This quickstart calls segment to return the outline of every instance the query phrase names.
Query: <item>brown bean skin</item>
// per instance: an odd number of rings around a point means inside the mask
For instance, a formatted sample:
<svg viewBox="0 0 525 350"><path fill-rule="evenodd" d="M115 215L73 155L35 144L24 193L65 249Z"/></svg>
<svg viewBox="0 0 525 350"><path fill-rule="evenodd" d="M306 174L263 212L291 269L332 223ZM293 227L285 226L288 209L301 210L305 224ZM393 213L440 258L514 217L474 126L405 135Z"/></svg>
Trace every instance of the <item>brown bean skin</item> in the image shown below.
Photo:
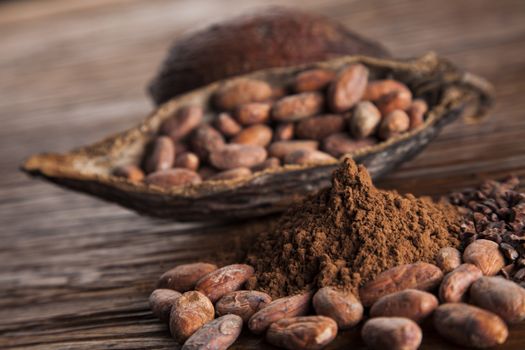
<svg viewBox="0 0 525 350"><path fill-rule="evenodd" d="M182 344L193 334L205 324L213 320L214 318L214 308L212 302L204 295L197 291L190 291L183 294L173 302L170 317L170 331L175 340L181 344Z"/></svg>
<svg viewBox="0 0 525 350"><path fill-rule="evenodd" d="M422 342L422 332L419 326L413 321L407 318L393 317L379 317L368 320L364 325L361 332L362 338L368 347L372 350L416 350Z"/></svg>
<svg viewBox="0 0 525 350"><path fill-rule="evenodd" d="M252 171L248 168L242 167L238 167L240 168L236 168L219 172L214 175L209 177L208 180L212 181L223 180L229 180L239 178L247 177L251 175L252 175Z"/></svg>
<svg viewBox="0 0 525 350"><path fill-rule="evenodd" d="M410 125L409 129L412 130L417 128L421 126L424 122L424 117L428 110L428 105L425 100L421 99L415 99L410 106L407 111L407 113L410 119Z"/></svg>
<svg viewBox="0 0 525 350"><path fill-rule="evenodd" d="M463 259L465 263L470 263L477 266L484 274L490 276L495 275L505 266L505 261L497 243L484 239L480 239L473 242L467 246L463 253Z"/></svg>
<svg viewBox="0 0 525 350"><path fill-rule="evenodd" d="M174 167L179 168L185 168L190 170L195 171L199 168L200 162L200 161L197 155L191 152L185 152L178 154L175 158Z"/></svg>
<svg viewBox="0 0 525 350"><path fill-rule="evenodd" d="M266 339L270 344L290 350L317 350L321 349L334 340L337 334L337 325L334 320L323 316L304 316L302 317L293 317L281 319L270 325L266 335Z"/></svg>
<svg viewBox="0 0 525 350"><path fill-rule="evenodd" d="M390 112L384 117L379 125L378 135L381 139L386 140L397 135L406 131L409 129L410 121L408 115L402 110L397 109Z"/></svg>
<svg viewBox="0 0 525 350"><path fill-rule="evenodd" d="M199 279L211 272L217 270L217 265L208 263L199 262L193 263L179 265L165 272L159 279L157 284L157 288L165 288L175 290L181 292L192 290Z"/></svg>
<svg viewBox="0 0 525 350"><path fill-rule="evenodd" d="M380 123L381 119L381 113L374 104L369 101L363 101L358 103L354 109L352 114L349 120L349 128L353 136L360 139L361 138L369 137L375 133Z"/></svg>
<svg viewBox="0 0 525 350"><path fill-rule="evenodd" d="M260 147L265 147L271 142L273 133L272 129L268 126L263 124L257 124L246 128L237 134L231 141L231 143L240 144L262 146Z"/></svg>
<svg viewBox="0 0 525 350"><path fill-rule="evenodd" d="M306 139L321 140L333 134L344 131L345 125L345 121L343 117L339 115L323 115L321 116L304 119L298 122L295 129L295 136L300 139Z"/></svg>
<svg viewBox="0 0 525 350"><path fill-rule="evenodd" d="M513 282L497 276L495 277L482 277L472 284L470 291L470 299L472 303L480 307L488 310L496 314L509 324L514 324L525 320L525 289Z"/></svg>
<svg viewBox="0 0 525 350"><path fill-rule="evenodd" d="M286 141L291 140L294 136L295 131L294 128L294 124L292 123L282 123L277 125L274 132L274 141Z"/></svg>
<svg viewBox="0 0 525 350"><path fill-rule="evenodd" d="M195 290L202 292L205 295L214 303L227 293L240 289L247 279L251 277L254 273L253 267L245 264L233 264L231 265L227 265L204 276L199 280L195 286Z"/></svg>
<svg viewBox="0 0 525 350"><path fill-rule="evenodd" d="M508 335L508 330L506 325L497 315L474 306L461 303L449 303L440 305L435 311L433 318L434 327L439 334L452 342L463 346L481 348L491 347L505 342Z"/></svg>
<svg viewBox="0 0 525 350"><path fill-rule="evenodd" d="M149 298L149 303L153 314L163 322L169 321L170 314L173 302L181 296L181 293L174 290L168 289L155 289L151 294Z"/></svg>
<svg viewBox="0 0 525 350"><path fill-rule="evenodd" d="M221 148L212 152L210 156L210 162L215 167L222 170L226 170L243 167L250 168L259 164L265 161L268 154L265 148L259 146L251 145L229 144Z"/></svg>
<svg viewBox="0 0 525 350"><path fill-rule="evenodd" d="M320 151L314 150L297 150L287 155L284 159L284 164L302 164L300 165L309 164L321 164L335 162L337 161L337 159L326 153Z"/></svg>
<svg viewBox="0 0 525 350"><path fill-rule="evenodd" d="M222 85L217 91L214 98L215 106L222 110L232 110L240 105L252 102L260 102L265 101L271 98L273 93L272 87L264 81L252 79L239 78L230 81Z"/></svg>
<svg viewBox="0 0 525 350"><path fill-rule="evenodd" d="M283 122L291 122L310 117L320 113L324 103L324 99L323 95L317 92L306 92L287 96L275 102L272 111L272 116L273 120Z"/></svg>
<svg viewBox="0 0 525 350"><path fill-rule="evenodd" d="M113 174L115 176L126 178L128 180L134 182L139 182L143 180L145 176L144 172L138 167L135 165L123 165L125 166L120 166L114 169Z"/></svg>
<svg viewBox="0 0 525 350"><path fill-rule="evenodd" d="M360 149L372 146L378 143L374 138L351 139L347 133L338 133L330 136L323 140L323 144L322 149L333 156L337 158L347 154L352 153Z"/></svg>
<svg viewBox="0 0 525 350"><path fill-rule="evenodd" d="M352 328L360 322L363 316L363 307L362 305L355 295L350 292L345 292L332 287L323 287L316 292L312 301L316 314L328 317L336 321L338 328L342 330Z"/></svg>
<svg viewBox="0 0 525 350"><path fill-rule="evenodd" d="M451 247L445 247L440 249L436 255L436 264L444 273L448 273L458 267L462 263L461 254L458 249Z"/></svg>
<svg viewBox="0 0 525 350"><path fill-rule="evenodd" d="M228 113L224 112L218 115L215 121L215 125L218 131L220 131L224 136L229 137L236 136L234 135L238 134L242 129L241 125Z"/></svg>
<svg viewBox="0 0 525 350"><path fill-rule="evenodd" d="M412 93L408 89L394 92L379 99L376 103L378 108L383 116L385 116L391 113L396 110L400 110L405 111L411 106L412 102Z"/></svg>
<svg viewBox="0 0 525 350"><path fill-rule="evenodd" d="M191 133L203 120L203 111L201 107L197 106L186 106L178 109L174 116L164 121L159 128L160 134L169 136L175 143L181 140Z"/></svg>
<svg viewBox="0 0 525 350"><path fill-rule="evenodd" d="M173 166L175 155L175 146L173 142L170 137L164 136L160 136L155 139L152 144L150 153L147 156L145 162L145 169L147 173L151 173L155 172L169 169Z"/></svg>
<svg viewBox="0 0 525 350"><path fill-rule="evenodd" d="M402 291L386 295L375 302L370 310L370 317L402 317L410 319L418 323L422 322L427 317L438 307L439 303L437 298L431 293L413 289L407 289Z"/></svg>
<svg viewBox="0 0 525 350"><path fill-rule="evenodd" d="M335 72L330 70L324 69L310 69L300 73L295 77L294 88L295 92L302 92L315 91L322 90L327 87L330 83L336 76Z"/></svg>
<svg viewBox="0 0 525 350"><path fill-rule="evenodd" d="M236 111L236 120L242 125L247 126L257 124L265 123L269 119L272 106L270 103L264 102L255 102L244 104L238 107Z"/></svg>
<svg viewBox="0 0 525 350"><path fill-rule="evenodd" d="M206 349L221 350L225 350L229 348L241 334L243 322L241 318L235 315L225 315L214 320L204 325L191 336L183 345L182 350L201 350Z"/></svg>
<svg viewBox="0 0 525 350"><path fill-rule="evenodd" d="M225 145L225 141L223 136L215 129L209 125L205 124L198 127L192 134L190 140L191 148L196 155L203 161L207 160L209 156L212 151L216 151L220 149Z"/></svg>
<svg viewBox="0 0 525 350"><path fill-rule="evenodd" d="M410 91L406 85L396 80L388 79L378 80L370 81L366 87L365 92L363 96L363 100L377 101L385 97L397 92L401 91L410 93Z"/></svg>
<svg viewBox="0 0 525 350"><path fill-rule="evenodd" d="M287 155L295 151L300 150L316 150L319 144L317 141L309 140L294 140L290 141L280 141L274 142L270 145L268 149L270 156L275 157L280 159L284 159Z"/></svg>
<svg viewBox="0 0 525 350"><path fill-rule="evenodd" d="M279 159L274 157L271 157L267 159L262 163L251 168L254 172L263 171L269 169L275 169L280 167L281 163Z"/></svg>
<svg viewBox="0 0 525 350"><path fill-rule="evenodd" d="M234 314L240 316L244 322L248 322L251 316L271 302L272 298L267 294L263 292L250 290L241 290L235 291L226 294L215 304L217 315Z"/></svg>
<svg viewBox="0 0 525 350"><path fill-rule="evenodd" d="M182 168L175 168L162 171L158 171L150 174L145 178L144 182L149 185L153 185L164 188L168 188L187 185L200 183L202 180L198 174L190 170Z"/></svg>
<svg viewBox="0 0 525 350"><path fill-rule="evenodd" d="M352 64L340 72L330 86L328 93L328 102L332 111L337 113L346 111L353 107L356 103L360 101L363 96L367 85L369 72L368 68L361 64Z"/></svg>
<svg viewBox="0 0 525 350"><path fill-rule="evenodd" d="M458 267L446 275L445 276L440 286L439 293L439 297L442 303L448 302L449 303L465 301L467 292L471 285L483 275L480 269L471 264L463 264Z"/></svg>

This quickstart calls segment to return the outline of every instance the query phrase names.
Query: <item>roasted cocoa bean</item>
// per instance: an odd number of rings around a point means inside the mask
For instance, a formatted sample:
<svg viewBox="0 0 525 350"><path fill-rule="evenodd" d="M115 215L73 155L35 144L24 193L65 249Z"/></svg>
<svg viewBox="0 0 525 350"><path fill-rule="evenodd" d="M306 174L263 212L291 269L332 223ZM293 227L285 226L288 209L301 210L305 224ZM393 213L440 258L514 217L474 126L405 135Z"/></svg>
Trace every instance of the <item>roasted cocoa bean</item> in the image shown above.
<svg viewBox="0 0 525 350"><path fill-rule="evenodd" d="M396 80L388 79L383 80L378 80L370 81L366 87L365 92L363 96L363 100L367 100L375 102L394 94L398 92L410 93L410 91L406 85Z"/></svg>
<svg viewBox="0 0 525 350"><path fill-rule="evenodd" d="M407 318L419 323L432 314L432 313L439 305L438 299L431 293L413 289L407 289L402 291L383 296L379 300L375 302L370 310L370 317L402 317Z"/></svg>
<svg viewBox="0 0 525 350"><path fill-rule="evenodd" d="M245 290L235 291L226 294L215 304L217 315L221 316L228 314L234 314L241 317L244 322L248 322L251 316L271 302L272 298L267 294L259 291Z"/></svg>
<svg viewBox="0 0 525 350"><path fill-rule="evenodd" d="M254 102L250 103L244 104L238 107L235 115L238 122L242 125L251 125L265 123L269 119L270 113L272 107L270 103L266 102Z"/></svg>
<svg viewBox="0 0 525 350"><path fill-rule="evenodd" d="M410 106L407 111L410 121L410 125L409 129L412 130L417 128L421 126L424 122L424 117L428 110L428 105L425 100L421 99L415 99Z"/></svg>
<svg viewBox="0 0 525 350"><path fill-rule="evenodd" d="M219 172L214 175L209 177L208 180L214 181L219 180L229 180L239 178L247 177L251 175L252 175L252 171L248 168L242 167L238 168L236 168Z"/></svg>
<svg viewBox="0 0 525 350"><path fill-rule="evenodd" d="M153 185L164 188L169 188L179 186L194 184L200 183L202 181L200 176L196 173L190 170L182 168L167 169L169 170L158 171L150 174L145 178L144 182L149 185Z"/></svg>
<svg viewBox="0 0 525 350"><path fill-rule="evenodd" d="M179 109L174 116L165 120L161 125L159 129L160 134L169 136L174 142L181 140L191 133L203 120L203 111L201 107L197 106L186 106Z"/></svg>
<svg viewBox="0 0 525 350"><path fill-rule="evenodd" d="M369 74L369 70L362 64L352 64L337 74L337 76L330 86L328 93L328 102L332 111L337 112L343 112L348 110L361 100L366 88Z"/></svg>
<svg viewBox="0 0 525 350"><path fill-rule="evenodd" d="M214 320L204 325L191 336L183 345L182 350L204 350L202 349L224 350L228 349L235 341L241 333L243 323L241 318L235 315L225 315Z"/></svg>
<svg viewBox="0 0 525 350"><path fill-rule="evenodd" d="M269 169L273 169L278 168L280 167L281 163L279 159L274 157L271 157L267 159L262 163L251 168L254 172L261 171Z"/></svg>
<svg viewBox="0 0 525 350"><path fill-rule="evenodd" d="M444 277L439 290L439 297L442 302L458 302L465 301L467 292L471 285L483 275L480 269L474 265L466 263L461 265L449 273Z"/></svg>
<svg viewBox="0 0 525 350"><path fill-rule="evenodd" d="M325 115L317 117L305 119L298 122L295 129L295 136L300 139L306 139L321 140L335 133L342 132L345 127L345 122L343 117L339 115Z"/></svg>
<svg viewBox="0 0 525 350"><path fill-rule="evenodd" d="M412 95L409 89L404 90L400 90L384 96L375 102L382 115L386 116L396 110L400 110L405 111L411 106L412 102Z"/></svg>
<svg viewBox="0 0 525 350"><path fill-rule="evenodd" d="M173 166L175 155L175 146L171 138L165 136L161 136L156 138L153 142L151 146L151 150L146 157L145 162L145 169L147 173L151 173L155 172L169 169Z"/></svg>
<svg viewBox="0 0 525 350"><path fill-rule="evenodd" d="M337 159L326 153L320 151L314 150L297 150L287 155L284 159L284 164L319 164L335 162L337 161Z"/></svg>
<svg viewBox="0 0 525 350"><path fill-rule="evenodd" d="M199 176L203 179L206 180L218 173L218 170L208 166L201 166L198 171Z"/></svg>
<svg viewBox="0 0 525 350"><path fill-rule="evenodd" d="M176 155L174 165L174 167L179 168L185 168L196 172L199 167L200 163L200 161L197 155L191 152L184 152Z"/></svg>
<svg viewBox="0 0 525 350"><path fill-rule="evenodd" d="M389 269L381 273L373 280L365 284L359 291L361 301L364 306L370 306L380 298L389 294L407 289L417 289L425 291L430 291L437 287L443 278L443 272L436 266L428 263L418 262L417 263L402 265Z"/></svg>
<svg viewBox="0 0 525 350"><path fill-rule="evenodd" d="M474 306L461 303L448 303L439 306L434 313L433 320L436 331L445 338L455 343L463 346L481 348L491 347L505 342L508 335L508 330L506 325L497 315Z"/></svg>
<svg viewBox="0 0 525 350"><path fill-rule="evenodd" d="M250 168L263 162L267 157L267 152L265 148L259 146L251 145L230 144L212 152L210 156L210 161L212 165L221 170L227 170L242 167Z"/></svg>
<svg viewBox="0 0 525 350"><path fill-rule="evenodd" d="M253 267L245 264L234 264L230 265L227 265L204 276L198 281L194 289L201 292L205 295L213 302L215 302L227 293L237 290L242 287L246 280L253 275L254 271Z"/></svg>
<svg viewBox="0 0 525 350"><path fill-rule="evenodd" d="M174 290L168 289L155 289L151 294L149 298L149 302L152 312L156 317L165 322L169 320L171 309L174 301L180 297L182 294Z"/></svg>
<svg viewBox="0 0 525 350"><path fill-rule="evenodd" d="M330 318L322 316L305 316L297 317L285 318L271 324L266 335L266 339L270 344L290 350L316 350L321 349L334 340L337 334L337 324Z"/></svg>
<svg viewBox="0 0 525 350"><path fill-rule="evenodd" d="M335 77L335 72L330 70L324 69L310 69L300 73L295 77L294 88L295 92L305 92L322 90L326 88Z"/></svg>
<svg viewBox="0 0 525 350"><path fill-rule="evenodd" d="M258 80L241 78L230 81L219 88L216 93L214 98L215 106L222 110L232 110L240 105L252 102L262 102L271 98L273 93L272 88L268 83Z"/></svg>
<svg viewBox="0 0 525 350"><path fill-rule="evenodd" d="M436 264L444 273L448 273L458 267L462 263L461 258L461 253L456 248L450 247L445 247L440 249L436 255Z"/></svg>
<svg viewBox="0 0 525 350"><path fill-rule="evenodd" d="M212 151L216 151L220 149L225 145L225 141L223 136L215 129L209 125L205 124L200 126L192 133L190 142L191 144L191 148L200 159L204 161L208 159L209 156Z"/></svg>
<svg viewBox="0 0 525 350"><path fill-rule="evenodd" d="M278 124L274 132L274 141L286 141L291 140L294 136L294 124L292 123L280 123L282 124Z"/></svg>
<svg viewBox="0 0 525 350"><path fill-rule="evenodd" d="M215 121L215 125L218 131L220 131L224 136L229 137L236 136L234 135L238 134L242 129L241 125L228 113L224 112L218 115Z"/></svg>
<svg viewBox="0 0 525 350"><path fill-rule="evenodd" d="M316 292L312 300L315 311L318 315L326 316L334 320L337 324L338 328L342 330L352 328L360 322L363 316L363 307L359 300L351 292L339 290L333 287L323 287Z"/></svg>
<svg viewBox="0 0 525 350"><path fill-rule="evenodd" d="M289 154L295 151L302 150L316 150L319 144L317 141L309 140L295 140L291 141L280 141L274 142L270 145L268 149L270 156L275 157L279 159L283 159Z"/></svg>
<svg viewBox="0 0 525 350"><path fill-rule="evenodd" d="M368 320L364 325L361 332L362 338L366 345L373 350L382 350L386 349L393 350L415 350L419 348L422 340L422 332L419 326L413 321L407 318L395 317L379 317Z"/></svg>
<svg viewBox="0 0 525 350"><path fill-rule="evenodd" d="M463 262L472 264L476 266L486 275L490 276L495 275L504 267L505 261L503 256L500 251L497 243L484 239L480 239L473 242L467 246L463 253Z"/></svg>
<svg viewBox="0 0 525 350"><path fill-rule="evenodd" d="M277 121L286 122L291 122L306 118L320 113L324 103L324 99L323 95L317 92L307 92L298 94L286 96L275 102L272 111L272 118Z"/></svg>
<svg viewBox="0 0 525 350"><path fill-rule="evenodd" d="M349 128L353 136L357 138L364 138L373 135L376 131L378 127L381 120L381 113L374 104L368 101L362 101L357 104L349 120Z"/></svg>
<svg viewBox="0 0 525 350"><path fill-rule="evenodd" d="M253 145L258 146L265 147L271 142L273 133L271 128L266 125L262 124L257 124L246 128L237 134L231 141L233 143L238 144Z"/></svg>
<svg viewBox="0 0 525 350"><path fill-rule="evenodd" d="M217 270L217 265L208 263L199 262L193 263L179 265L165 272L160 278L157 284L157 288L165 288L175 290L181 292L192 290L199 279L211 272Z"/></svg>
<svg viewBox="0 0 525 350"><path fill-rule="evenodd" d="M404 132L408 130L410 125L410 121L408 115L404 111L396 109L390 112L384 117L379 125L378 135L381 139L386 140L392 137Z"/></svg>
<svg viewBox="0 0 525 350"><path fill-rule="evenodd" d="M116 176L125 178L130 181L135 182L139 182L143 180L145 176L144 172L138 167L134 165L123 165L125 166L120 166L115 168L113 171L113 175Z"/></svg>
<svg viewBox="0 0 525 350"><path fill-rule="evenodd" d="M354 139L350 138L346 133L338 133L330 136L323 140L323 144L322 149L333 156L339 158L344 155L355 152L356 150L372 146L378 142L372 138Z"/></svg>
<svg viewBox="0 0 525 350"><path fill-rule="evenodd" d="M203 294L197 291L190 291L183 294L173 302L171 310L169 327L172 335L178 343L182 344L193 334L205 324L213 320L214 318L214 308L212 302Z"/></svg>

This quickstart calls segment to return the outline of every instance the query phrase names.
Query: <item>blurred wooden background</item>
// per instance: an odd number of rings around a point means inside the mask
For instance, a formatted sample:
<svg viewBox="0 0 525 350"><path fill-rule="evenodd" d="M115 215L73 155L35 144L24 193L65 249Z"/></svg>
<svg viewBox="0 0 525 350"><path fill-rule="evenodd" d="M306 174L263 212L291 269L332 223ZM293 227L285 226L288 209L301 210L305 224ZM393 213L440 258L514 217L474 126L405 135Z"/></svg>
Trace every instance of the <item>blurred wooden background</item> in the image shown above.
<svg viewBox="0 0 525 350"><path fill-rule="evenodd" d="M210 257L219 242L231 249L239 237L239 226L193 227L145 218L110 204L24 177L17 168L24 158L37 151L62 151L96 141L109 134L133 126L151 110L152 106L145 94L145 86L156 70L170 42L188 31L266 4L297 6L326 15L371 38L382 41L397 57L415 56L432 49L468 70L488 78L497 87L497 104L488 119L480 125L468 126L459 121L448 127L428 149L381 182L380 186L423 194L439 195L453 189L478 183L483 177L500 177L510 172L525 176L525 12L525 0L422 0L418 1L356 0L251 1L229 0L140 1L136 0L27 0L0 2L0 349L166 349L176 347L166 328L155 320L148 310L146 299L159 275L174 264ZM513 327L506 349L524 349L525 325ZM267 348L260 339L245 336L234 348ZM437 337L429 335L422 348L437 349L446 346ZM347 333L329 348L336 348L353 343L355 334Z"/></svg>

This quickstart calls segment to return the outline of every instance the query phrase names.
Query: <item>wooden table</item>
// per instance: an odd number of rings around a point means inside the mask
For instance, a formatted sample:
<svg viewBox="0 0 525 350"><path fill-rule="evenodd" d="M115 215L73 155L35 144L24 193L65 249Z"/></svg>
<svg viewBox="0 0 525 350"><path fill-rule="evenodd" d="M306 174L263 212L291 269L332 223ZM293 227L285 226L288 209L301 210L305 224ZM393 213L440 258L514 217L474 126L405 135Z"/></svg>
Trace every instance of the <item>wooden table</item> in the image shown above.
<svg viewBox="0 0 525 350"><path fill-rule="evenodd" d="M149 219L107 203L27 178L16 169L25 157L39 151L62 151L98 140L106 135L134 125L152 109L143 89L164 55L167 45L189 28L199 27L268 2L264 0L247 2L238 0L216 1L61 0L51 1L4 1L0 5L0 221L0 349L167 349L176 347L166 328L150 314L146 300L158 276L166 269L178 263L208 258L222 245L233 251L239 238L237 226L199 227ZM500 177L510 172L525 177L525 97L525 4L524 0L394 1L303 0L269 2L294 5L327 15L372 38L382 40L396 56L415 56L432 49L467 69L488 78L497 88L497 105L484 123L472 127L456 121L426 151L381 182L380 186L423 194L443 194L452 189L475 184L485 177ZM525 324L513 328L506 349L524 349ZM244 336L233 348L264 348L268 346L258 338ZM446 344L433 334L425 338L424 349L444 348ZM355 332L340 336L331 349L352 343L358 338Z"/></svg>

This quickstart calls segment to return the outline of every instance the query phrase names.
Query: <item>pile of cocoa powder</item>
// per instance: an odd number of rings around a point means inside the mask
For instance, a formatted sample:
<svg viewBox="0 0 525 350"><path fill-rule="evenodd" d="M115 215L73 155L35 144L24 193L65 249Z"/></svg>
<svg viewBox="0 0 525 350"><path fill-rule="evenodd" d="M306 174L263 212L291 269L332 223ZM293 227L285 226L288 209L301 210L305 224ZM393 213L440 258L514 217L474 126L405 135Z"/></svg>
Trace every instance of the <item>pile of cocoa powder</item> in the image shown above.
<svg viewBox="0 0 525 350"><path fill-rule="evenodd" d="M392 267L417 261L432 262L440 248L450 246L456 247L460 244L458 239L460 218L455 208L445 203L435 203L429 198L417 198L412 195L401 195L394 191L383 191L375 188L366 169L348 159L333 175L332 186L289 210L280 220L276 229L260 236L246 258L248 263L255 267L256 274L247 283L247 288L265 291L274 297L291 295L303 290L319 288L325 286L336 286L356 293L357 288L380 273Z"/></svg>

